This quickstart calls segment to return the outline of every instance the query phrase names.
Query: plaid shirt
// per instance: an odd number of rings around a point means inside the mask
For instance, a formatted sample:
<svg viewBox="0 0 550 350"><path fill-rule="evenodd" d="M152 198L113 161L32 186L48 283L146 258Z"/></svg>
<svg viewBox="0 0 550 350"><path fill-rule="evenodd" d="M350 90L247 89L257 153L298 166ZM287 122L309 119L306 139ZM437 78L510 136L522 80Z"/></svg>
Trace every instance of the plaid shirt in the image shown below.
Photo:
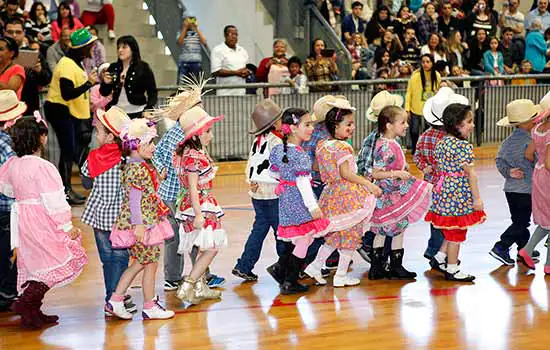
<svg viewBox="0 0 550 350"><path fill-rule="evenodd" d="M93 227L93 228L105 231L111 231L119 214L122 205L121 164L120 161L118 164L95 178L92 190L81 218L82 222ZM81 170L82 175L89 178L88 162L86 160Z"/></svg>
<svg viewBox="0 0 550 350"><path fill-rule="evenodd" d="M172 159L178 144L184 140L184 133L179 123L176 123L173 127L168 130L161 139L157 146L152 159L152 163L160 174L166 169L166 178L162 181L158 190L158 193L161 199L165 202L175 202L180 188L180 186L177 175L172 162Z"/></svg>
<svg viewBox="0 0 550 350"><path fill-rule="evenodd" d="M377 130L374 130L364 139L363 144L360 150L358 155L357 162L358 174L366 178L370 178L372 174L373 162L373 156L374 152L375 144L378 138L378 134Z"/></svg>
<svg viewBox="0 0 550 350"><path fill-rule="evenodd" d="M439 177L435 175L436 167L436 161L434 155L437 143L447 134L444 131L431 127L421 135L417 143L416 151L413 157L414 162L419 170L423 171L426 167L431 166L433 170L432 174L424 174L424 180L434 184L438 181Z"/></svg>
<svg viewBox="0 0 550 350"><path fill-rule="evenodd" d="M433 20L425 14L424 14L418 18L417 23L417 36L419 41L421 45L427 44L430 34L438 32L438 22Z"/></svg>
<svg viewBox="0 0 550 350"><path fill-rule="evenodd" d="M302 147L309 156L313 164L315 164L315 154L317 146L320 142L331 138L330 134L324 123L317 123L313 132L312 137L310 140L302 143ZM312 170L312 177L314 181L320 182L320 173L316 170Z"/></svg>
<svg viewBox="0 0 550 350"><path fill-rule="evenodd" d="M0 129L0 166L4 164L9 158L16 155L11 146L11 139L9 135L4 131ZM0 212L11 212L11 206L14 200L0 193Z"/></svg>

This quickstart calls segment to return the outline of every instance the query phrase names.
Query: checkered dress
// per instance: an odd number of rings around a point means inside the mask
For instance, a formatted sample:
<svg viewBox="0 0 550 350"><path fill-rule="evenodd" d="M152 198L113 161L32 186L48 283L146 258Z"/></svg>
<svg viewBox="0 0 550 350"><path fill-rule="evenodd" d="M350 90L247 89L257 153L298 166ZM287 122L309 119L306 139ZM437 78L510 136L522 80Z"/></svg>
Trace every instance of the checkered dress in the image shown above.
<svg viewBox="0 0 550 350"><path fill-rule="evenodd" d="M121 163L119 163L107 171L98 176L94 180L94 184L81 219L82 222L91 226L96 229L107 231L111 231L120 211L122 203L121 168ZM81 171L83 176L90 177L87 160L83 166Z"/></svg>
<svg viewBox="0 0 550 350"><path fill-rule="evenodd" d="M13 156L15 156L15 152L11 149L11 139L9 135L4 131L0 129L0 166L4 164L7 160ZM11 204L12 204L14 200L0 193L0 212L10 212L11 208Z"/></svg>

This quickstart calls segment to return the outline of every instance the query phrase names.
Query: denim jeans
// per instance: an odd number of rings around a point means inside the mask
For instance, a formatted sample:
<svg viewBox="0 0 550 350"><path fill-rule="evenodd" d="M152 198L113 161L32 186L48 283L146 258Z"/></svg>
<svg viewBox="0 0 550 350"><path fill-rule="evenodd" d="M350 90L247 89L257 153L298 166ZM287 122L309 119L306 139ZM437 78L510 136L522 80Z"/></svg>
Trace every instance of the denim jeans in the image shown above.
<svg viewBox="0 0 550 350"><path fill-rule="evenodd" d="M12 266L10 259L12 255L10 236L10 212L0 212L0 292L6 295L10 295L17 294L16 283L17 285L17 269L14 263Z"/></svg>
<svg viewBox="0 0 550 350"><path fill-rule="evenodd" d="M444 237L440 229L434 227L433 224L430 224L430 228L431 234L428 243L428 245L424 253L424 256L427 257L431 258L435 256L437 254L441 247L444 241Z"/></svg>
<svg viewBox="0 0 550 350"><path fill-rule="evenodd" d="M252 199L252 203L255 211L255 220L241 256L238 260L235 268L244 273L250 273L259 259L264 241L271 227L276 237L277 230L279 223L279 217L278 213L279 199L261 200ZM283 255L287 249L287 244L280 240L276 239L276 250L279 257Z"/></svg>
<svg viewBox="0 0 550 350"><path fill-rule="evenodd" d="M517 249L519 250L525 246L529 240L530 234L529 228L531 219L532 207L531 194L505 192L505 194L508 204L511 216L512 223L500 237L500 241L494 245L503 250L508 250L514 243L517 244Z"/></svg>
<svg viewBox="0 0 550 350"><path fill-rule="evenodd" d="M183 76L189 76L193 73L196 77L201 71L201 63L199 62L179 62L178 67L177 85L178 84L180 84Z"/></svg>
<svg viewBox="0 0 550 350"><path fill-rule="evenodd" d="M124 271L128 268L129 258L129 254L127 249L113 249L110 239L110 231L101 230L94 228L94 233L100 259L103 265L103 271L106 294L105 302L111 298L112 293L116 290L117 285Z"/></svg>
<svg viewBox="0 0 550 350"><path fill-rule="evenodd" d="M411 116L409 122L410 126L411 146L411 151L414 156L416 149L416 145L418 141L420 135L422 131L422 128L423 116L417 115L411 112Z"/></svg>
<svg viewBox="0 0 550 350"><path fill-rule="evenodd" d="M171 238L164 241L164 279L170 281L178 281L182 279L184 268L184 256L177 253L180 240L179 233L179 225L175 218L175 201L164 201L165 205L170 208L170 212L168 218L174 232L174 236Z"/></svg>

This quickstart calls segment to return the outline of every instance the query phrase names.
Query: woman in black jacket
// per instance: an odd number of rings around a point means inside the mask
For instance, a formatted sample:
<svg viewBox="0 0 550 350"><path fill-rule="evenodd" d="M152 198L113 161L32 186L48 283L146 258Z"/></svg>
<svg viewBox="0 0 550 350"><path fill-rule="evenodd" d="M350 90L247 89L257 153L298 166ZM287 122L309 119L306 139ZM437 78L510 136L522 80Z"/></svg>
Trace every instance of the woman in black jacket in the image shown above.
<svg viewBox="0 0 550 350"><path fill-rule="evenodd" d="M110 65L100 88L101 95L106 96L112 95L112 101L107 105L107 109L112 106L116 106L124 110L132 119L141 117L144 110L153 108L157 102L157 89L153 72L147 63L141 60L140 52L138 44L133 36L122 36L117 41L118 60Z"/></svg>
<svg viewBox="0 0 550 350"><path fill-rule="evenodd" d="M365 36L369 45L373 44L374 40L381 38L383 33L387 30L388 26L392 31L394 28L393 22L391 19L391 14L389 9L386 5L381 5L373 14L372 18L367 24L365 31Z"/></svg>

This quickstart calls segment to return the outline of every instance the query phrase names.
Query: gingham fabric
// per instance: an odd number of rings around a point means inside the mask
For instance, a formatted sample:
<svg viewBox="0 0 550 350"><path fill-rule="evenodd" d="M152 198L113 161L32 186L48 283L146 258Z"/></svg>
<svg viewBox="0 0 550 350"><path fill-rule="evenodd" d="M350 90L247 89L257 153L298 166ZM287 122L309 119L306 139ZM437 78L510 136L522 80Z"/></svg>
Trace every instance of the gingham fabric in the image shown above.
<svg viewBox="0 0 550 350"><path fill-rule="evenodd" d="M15 152L11 149L11 139L9 135L4 131L0 129L0 166L4 164L10 157L15 156ZM11 204L12 204L14 200L0 193L0 212L10 212L11 208Z"/></svg>

